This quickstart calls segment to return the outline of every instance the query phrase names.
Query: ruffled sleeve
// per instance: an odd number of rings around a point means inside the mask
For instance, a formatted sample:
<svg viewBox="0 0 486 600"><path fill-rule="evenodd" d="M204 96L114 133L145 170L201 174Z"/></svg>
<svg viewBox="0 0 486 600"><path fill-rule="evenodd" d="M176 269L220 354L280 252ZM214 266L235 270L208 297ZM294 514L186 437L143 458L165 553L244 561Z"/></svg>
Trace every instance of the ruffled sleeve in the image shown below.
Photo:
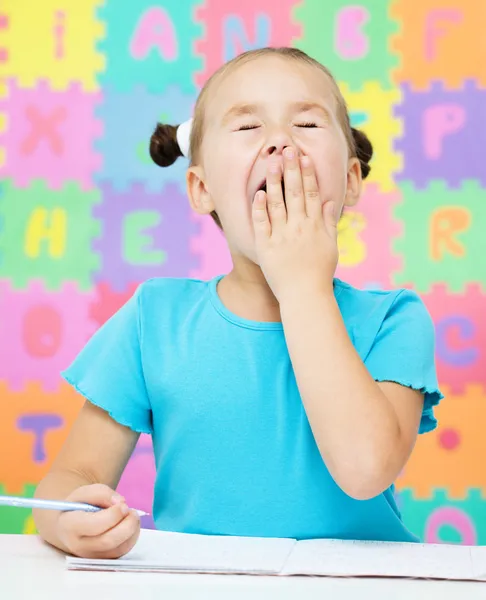
<svg viewBox="0 0 486 600"><path fill-rule="evenodd" d="M95 333L70 366L61 373L62 377L89 401L108 412L113 419L137 432L152 433L152 416L150 403L145 383L141 357L140 302L141 286L137 291L123 307L118 311Z"/></svg>
<svg viewBox="0 0 486 600"><path fill-rule="evenodd" d="M394 299L385 316L364 361L370 373L376 381L391 381L421 391L424 395L424 407L420 425L419 434L433 430L438 425L434 413L434 408L443 397L438 385L435 361L435 334L433 322L424 304L417 294L408 290L401 290Z"/></svg>

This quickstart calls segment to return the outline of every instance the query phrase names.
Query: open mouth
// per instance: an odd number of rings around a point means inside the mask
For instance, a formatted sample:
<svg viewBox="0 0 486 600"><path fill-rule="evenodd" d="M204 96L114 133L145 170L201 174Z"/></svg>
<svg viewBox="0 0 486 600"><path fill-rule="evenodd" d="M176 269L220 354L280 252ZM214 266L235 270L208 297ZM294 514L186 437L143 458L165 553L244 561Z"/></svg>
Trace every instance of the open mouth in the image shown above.
<svg viewBox="0 0 486 600"><path fill-rule="evenodd" d="M264 180L261 184L257 190L258 191L264 191L266 194L267 190L267 187L266 180ZM283 177L281 181L282 194L283 196L284 202L285 204L285 187L283 179Z"/></svg>

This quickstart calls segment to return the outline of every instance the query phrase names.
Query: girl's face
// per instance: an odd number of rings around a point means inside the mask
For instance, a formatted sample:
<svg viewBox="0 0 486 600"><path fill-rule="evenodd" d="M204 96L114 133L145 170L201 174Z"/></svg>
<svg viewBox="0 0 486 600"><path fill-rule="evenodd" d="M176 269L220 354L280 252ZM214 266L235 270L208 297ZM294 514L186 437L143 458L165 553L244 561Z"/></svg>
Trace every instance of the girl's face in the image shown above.
<svg viewBox="0 0 486 600"><path fill-rule="evenodd" d="M336 103L329 78L314 66L276 56L266 56L247 62L215 84L205 108L205 131L201 151L202 160L200 165L192 167L188 173L188 191L194 209L201 213L217 211L232 255L242 255L256 263L251 215L251 207L256 192L265 181L268 159L272 156L282 160L283 148L292 145L299 154L310 156L315 169L322 203L333 199L336 203L336 215L340 215L343 205L353 205L359 198L361 179L358 159L349 159L345 138L337 118Z"/></svg>

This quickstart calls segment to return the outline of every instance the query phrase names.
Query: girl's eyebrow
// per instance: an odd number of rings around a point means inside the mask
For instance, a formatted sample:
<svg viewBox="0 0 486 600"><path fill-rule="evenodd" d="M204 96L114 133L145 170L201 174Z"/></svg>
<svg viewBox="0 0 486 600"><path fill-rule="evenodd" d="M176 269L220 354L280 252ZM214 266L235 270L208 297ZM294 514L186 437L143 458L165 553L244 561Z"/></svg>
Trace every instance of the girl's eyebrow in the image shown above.
<svg viewBox="0 0 486 600"><path fill-rule="evenodd" d="M241 103L232 106L224 115L222 121L223 125L232 119L237 117L244 116L253 115L257 113L261 107L257 104ZM317 110L323 113L326 117L329 117L329 111L325 107L325 106L317 102L309 101L299 101L291 104L290 107L290 111L295 113L308 112L313 110Z"/></svg>
<svg viewBox="0 0 486 600"><path fill-rule="evenodd" d="M297 113L304 112L308 112L313 110L317 110L323 113L327 117L329 117L329 112L327 108L323 105L317 102L303 101L297 102L292 104L292 110Z"/></svg>
<svg viewBox="0 0 486 600"><path fill-rule="evenodd" d="M246 115L251 115L255 114L258 110L258 106L255 104L244 103L240 103L232 106L225 114L222 120L222 123L225 124L233 118Z"/></svg>

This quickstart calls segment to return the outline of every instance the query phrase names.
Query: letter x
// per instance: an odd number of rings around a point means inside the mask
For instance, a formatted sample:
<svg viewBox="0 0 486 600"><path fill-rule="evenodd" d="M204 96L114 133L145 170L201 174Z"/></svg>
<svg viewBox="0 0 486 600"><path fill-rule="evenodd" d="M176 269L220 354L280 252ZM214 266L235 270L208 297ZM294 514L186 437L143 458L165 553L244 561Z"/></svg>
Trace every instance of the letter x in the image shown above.
<svg viewBox="0 0 486 600"><path fill-rule="evenodd" d="M28 136L26 137L21 145L22 154L32 154L43 137L47 138L53 153L58 155L63 153L64 145L63 140L57 129L66 116L66 111L65 107L59 107L53 110L49 116L42 115L36 107L31 105L26 108L25 114L31 125L31 130Z"/></svg>

